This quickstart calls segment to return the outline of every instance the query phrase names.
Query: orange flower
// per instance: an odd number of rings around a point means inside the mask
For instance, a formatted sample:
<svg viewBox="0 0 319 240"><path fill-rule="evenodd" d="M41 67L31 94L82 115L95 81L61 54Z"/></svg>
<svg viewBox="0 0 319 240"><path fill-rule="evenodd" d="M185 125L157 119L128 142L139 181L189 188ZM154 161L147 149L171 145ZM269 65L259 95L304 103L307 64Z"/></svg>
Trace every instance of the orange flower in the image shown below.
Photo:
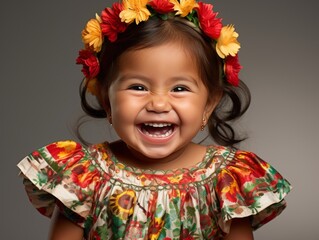
<svg viewBox="0 0 319 240"><path fill-rule="evenodd" d="M93 95L98 96L97 80L96 78L90 79L87 78L86 81L87 81L86 85L87 83L87 91Z"/></svg>
<svg viewBox="0 0 319 240"><path fill-rule="evenodd" d="M137 25L138 23L142 21L147 21L148 19L151 14L147 8L146 6L148 2L148 0L123 0L123 3L124 9L120 14L121 21L129 24L135 21Z"/></svg>
<svg viewBox="0 0 319 240"><path fill-rule="evenodd" d="M100 24L101 20L98 15L96 15L96 19L93 19L89 20L85 28L83 29L82 34L82 40L84 43L86 48L91 50L95 52L99 52L101 49L103 41L103 38L101 29Z"/></svg>
<svg viewBox="0 0 319 240"><path fill-rule="evenodd" d="M177 10L176 15L181 15L181 17L185 17L195 8L199 6L196 0L171 0L171 1L174 5L174 9L176 12Z"/></svg>
<svg viewBox="0 0 319 240"><path fill-rule="evenodd" d="M219 57L223 59L229 55L233 56L234 58L238 52L240 48L240 44L237 40L238 36L239 36L237 32L235 32L235 29L233 25L228 25L223 27L221 31L220 36L217 41L216 48L217 54L218 52Z"/></svg>

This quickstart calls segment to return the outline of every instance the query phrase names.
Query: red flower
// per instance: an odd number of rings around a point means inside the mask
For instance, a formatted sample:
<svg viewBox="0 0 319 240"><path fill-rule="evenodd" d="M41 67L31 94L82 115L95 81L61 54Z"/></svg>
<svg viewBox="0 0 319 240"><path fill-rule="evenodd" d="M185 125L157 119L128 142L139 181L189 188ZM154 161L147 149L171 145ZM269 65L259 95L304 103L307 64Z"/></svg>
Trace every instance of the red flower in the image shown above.
<svg viewBox="0 0 319 240"><path fill-rule="evenodd" d="M182 234L182 239L185 240L194 240L194 239L190 234L189 230L187 229L183 229Z"/></svg>
<svg viewBox="0 0 319 240"><path fill-rule="evenodd" d="M203 2L199 2L199 7L197 11L200 24L202 31L208 36L214 39L218 39L219 38L222 27L221 19L216 17L218 13L213 12L213 5L204 3Z"/></svg>
<svg viewBox="0 0 319 240"><path fill-rule="evenodd" d="M210 217L207 215L200 215L200 222L201 228L205 229L206 228L211 227L212 223L212 221L211 217Z"/></svg>
<svg viewBox="0 0 319 240"><path fill-rule="evenodd" d="M84 154L82 151L82 146L79 144L75 142L71 141L62 141L60 142L52 143L46 147L48 151L58 165L63 165L67 163L67 167L71 166L78 161L83 158Z"/></svg>
<svg viewBox="0 0 319 240"><path fill-rule="evenodd" d="M123 5L120 3L115 2L117 3L113 3L112 8L106 8L102 11L101 16L102 21L101 26L102 31L103 35L107 36L110 42L112 42L116 41L118 33L124 32L127 28L127 24L124 22L122 22L119 16L120 13L123 9Z"/></svg>
<svg viewBox="0 0 319 240"><path fill-rule="evenodd" d="M221 172L218 176L217 191L219 196L224 196L224 198L231 202L235 202L234 203L238 201L237 196L237 195L240 191L239 187L236 180L235 179L228 171L224 169ZM221 206L223 206L223 200L221 203Z"/></svg>
<svg viewBox="0 0 319 240"><path fill-rule="evenodd" d="M143 224L138 221L131 220L128 225L127 230L126 228L127 235L130 239L134 238L135 239L139 239L143 238Z"/></svg>
<svg viewBox="0 0 319 240"><path fill-rule="evenodd" d="M258 157L253 153L244 151L239 151L236 157L237 159L235 166L232 169L232 171L237 171L238 175L242 175L244 169L246 169L247 174L244 175L252 175L248 178L243 178L245 182L254 180L252 179L255 178L264 178L268 171L270 166L269 164Z"/></svg>
<svg viewBox="0 0 319 240"><path fill-rule="evenodd" d="M31 152L33 153L31 154L33 158L37 160L41 159L41 154L37 151L33 151L35 152Z"/></svg>
<svg viewBox="0 0 319 240"><path fill-rule="evenodd" d="M92 51L88 50L82 50L79 52L79 56L76 60L77 65L78 64L82 64L83 66L82 71L85 76L86 77L90 79L91 79L97 76L99 72L100 68L99 66L99 62L97 58Z"/></svg>
<svg viewBox="0 0 319 240"><path fill-rule="evenodd" d="M54 172L53 171L50 167L49 170L48 168L46 173L48 177L49 180L51 177L52 177Z"/></svg>
<svg viewBox="0 0 319 240"><path fill-rule="evenodd" d="M42 214L42 215L47 216L47 207L40 207L36 209Z"/></svg>
<svg viewBox="0 0 319 240"><path fill-rule="evenodd" d="M99 234L97 230L93 231L93 238L96 240L101 240L101 236Z"/></svg>
<svg viewBox="0 0 319 240"><path fill-rule="evenodd" d="M174 10L174 4L172 3L168 0L152 0L152 1L148 3L156 12L163 14L171 12Z"/></svg>
<svg viewBox="0 0 319 240"><path fill-rule="evenodd" d="M93 170L91 165L90 167L90 163L91 162L87 161L83 163L80 163L73 168L71 172L71 176L72 180L74 183L82 188L85 188L100 177L99 174L98 170L95 168Z"/></svg>
<svg viewBox="0 0 319 240"><path fill-rule="evenodd" d="M242 68L243 67L239 64L238 55L237 55L234 57L230 56L226 57L225 62L224 70L225 70L226 79L230 84L234 86L238 86L239 84L239 76L238 78L239 73Z"/></svg>

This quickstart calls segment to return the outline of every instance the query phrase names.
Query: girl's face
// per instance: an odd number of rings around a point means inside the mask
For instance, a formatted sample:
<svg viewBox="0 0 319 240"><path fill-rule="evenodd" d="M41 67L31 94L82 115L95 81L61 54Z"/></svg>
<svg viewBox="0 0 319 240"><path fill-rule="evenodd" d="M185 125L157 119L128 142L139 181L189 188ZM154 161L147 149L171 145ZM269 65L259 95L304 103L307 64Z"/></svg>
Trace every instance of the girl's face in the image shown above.
<svg viewBox="0 0 319 240"><path fill-rule="evenodd" d="M208 100L208 92L199 75L199 72L194 60L178 43L165 43L167 44L144 49L129 51L121 55L118 64L118 74L112 84L108 92L110 109L106 109L111 116L113 127L119 136L128 146L133 151L145 159L153 160L168 159L187 148L200 129L204 118L206 122L217 103Z"/></svg>

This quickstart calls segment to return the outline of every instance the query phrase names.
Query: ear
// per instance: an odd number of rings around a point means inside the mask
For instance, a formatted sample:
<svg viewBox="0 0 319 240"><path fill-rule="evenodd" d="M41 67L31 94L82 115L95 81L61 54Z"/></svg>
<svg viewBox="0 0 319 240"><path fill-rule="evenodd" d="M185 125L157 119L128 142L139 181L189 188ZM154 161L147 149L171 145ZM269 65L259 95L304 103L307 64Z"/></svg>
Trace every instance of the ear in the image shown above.
<svg viewBox="0 0 319 240"><path fill-rule="evenodd" d="M109 123L112 125L112 119L111 108L110 107L105 108L104 106L104 109L107 115L107 117L106 117ZM109 106L109 104L107 105Z"/></svg>
<svg viewBox="0 0 319 240"><path fill-rule="evenodd" d="M211 115L221 100L223 95L223 91L219 91L215 93L214 92L214 96L209 97L206 104L204 113L203 118L207 120L208 120Z"/></svg>
<svg viewBox="0 0 319 240"><path fill-rule="evenodd" d="M111 108L108 96L108 94L101 94L99 98L99 100L100 104L107 115L107 118L110 124L112 124L111 115Z"/></svg>
<svg viewBox="0 0 319 240"><path fill-rule="evenodd" d="M111 109L110 105L108 101L104 101L103 104L103 108L107 115L107 119L110 124L112 124L112 118Z"/></svg>

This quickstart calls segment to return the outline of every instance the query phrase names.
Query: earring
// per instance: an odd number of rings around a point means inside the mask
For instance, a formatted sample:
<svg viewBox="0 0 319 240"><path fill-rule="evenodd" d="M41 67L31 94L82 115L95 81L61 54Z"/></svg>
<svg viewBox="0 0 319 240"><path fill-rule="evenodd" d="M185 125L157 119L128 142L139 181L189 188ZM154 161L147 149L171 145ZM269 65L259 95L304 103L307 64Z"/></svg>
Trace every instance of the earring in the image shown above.
<svg viewBox="0 0 319 240"><path fill-rule="evenodd" d="M112 116L110 114L108 117L109 124L112 126Z"/></svg>
<svg viewBox="0 0 319 240"><path fill-rule="evenodd" d="M203 118L201 127L201 131L204 131L206 124L206 120L207 119Z"/></svg>

